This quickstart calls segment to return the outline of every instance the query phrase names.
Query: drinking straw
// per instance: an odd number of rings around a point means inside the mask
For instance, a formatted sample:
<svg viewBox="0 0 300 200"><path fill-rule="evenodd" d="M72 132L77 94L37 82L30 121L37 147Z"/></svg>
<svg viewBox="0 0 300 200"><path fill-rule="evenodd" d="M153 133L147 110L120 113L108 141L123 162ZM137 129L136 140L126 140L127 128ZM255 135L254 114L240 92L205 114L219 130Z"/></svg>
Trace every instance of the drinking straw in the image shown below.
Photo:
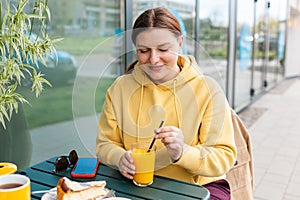
<svg viewBox="0 0 300 200"><path fill-rule="evenodd" d="M155 136L152 141L148 150L147 151L147 152L151 152L149 151L151 150L156 139ZM159 126L159 128L161 128L164 122L163 120L162 120Z"/></svg>

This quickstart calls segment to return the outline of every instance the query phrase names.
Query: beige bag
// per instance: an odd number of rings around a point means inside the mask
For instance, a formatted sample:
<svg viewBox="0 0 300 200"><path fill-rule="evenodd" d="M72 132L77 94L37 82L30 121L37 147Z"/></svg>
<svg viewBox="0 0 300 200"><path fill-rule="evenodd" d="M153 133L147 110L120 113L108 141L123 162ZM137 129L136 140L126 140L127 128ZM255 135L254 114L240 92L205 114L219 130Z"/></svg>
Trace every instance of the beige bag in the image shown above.
<svg viewBox="0 0 300 200"><path fill-rule="evenodd" d="M233 168L226 174L227 178L226 178L229 183L231 190L231 200L253 200L254 175L253 168L252 149L250 135L247 129L244 125L239 117L232 108L231 112L234 131L235 142L237 147L237 162Z"/></svg>

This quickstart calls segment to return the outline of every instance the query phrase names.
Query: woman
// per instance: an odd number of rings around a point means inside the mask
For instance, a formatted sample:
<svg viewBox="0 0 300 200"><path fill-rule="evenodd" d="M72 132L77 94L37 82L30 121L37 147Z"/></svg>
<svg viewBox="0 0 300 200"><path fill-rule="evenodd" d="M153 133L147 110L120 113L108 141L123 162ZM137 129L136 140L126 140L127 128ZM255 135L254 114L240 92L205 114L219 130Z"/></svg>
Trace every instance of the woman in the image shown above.
<svg viewBox="0 0 300 200"><path fill-rule="evenodd" d="M205 186L211 192L211 199L230 199L230 187L224 178L229 169L233 166L236 159L236 150L230 113L230 108L222 90L214 80L203 75L199 70L197 64L192 56L184 56L179 54L182 48L183 40L179 22L169 10L160 7L147 10L138 17L134 24L132 32L132 40L136 48L137 60L128 67L130 72L118 78L108 90L99 122L99 130L96 145L96 153L102 162L117 167L122 175L132 180L135 170L130 150L130 145L138 140L151 142L155 134L157 150L155 174ZM165 122L163 127L157 128L161 120Z"/></svg>

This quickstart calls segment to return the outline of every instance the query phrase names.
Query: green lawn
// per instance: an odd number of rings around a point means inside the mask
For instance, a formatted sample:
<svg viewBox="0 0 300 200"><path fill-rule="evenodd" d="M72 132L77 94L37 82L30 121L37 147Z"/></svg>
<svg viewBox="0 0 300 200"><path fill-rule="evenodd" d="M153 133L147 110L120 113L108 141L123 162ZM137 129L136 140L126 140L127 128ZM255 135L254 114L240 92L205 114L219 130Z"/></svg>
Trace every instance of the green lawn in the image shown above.
<svg viewBox="0 0 300 200"><path fill-rule="evenodd" d="M25 104L24 107L26 117L30 128L34 128L46 125L73 119L72 101L73 89L73 85L69 85L59 86L55 85L52 87L47 87L37 99L30 89L31 88L20 88L18 92L20 93L29 101L30 105ZM56 49L66 51L75 56L83 56L92 53L111 53L115 38L111 37L95 36L88 37L84 36L66 36L62 41L56 44ZM95 108L96 112L100 112L104 101L106 90L110 86L114 79L110 78L101 78L100 82L97 85L97 89L95 92ZM98 78L85 78L80 85L81 96L84 105L86 96L91 94L85 94L89 89L94 87L98 80ZM91 115L91 111L86 111L83 104L79 116L76 114L77 117Z"/></svg>
<svg viewBox="0 0 300 200"><path fill-rule="evenodd" d="M26 117L30 128L34 128L50 124L69 120L73 120L72 99L73 85L68 85L66 86L55 86L51 88L47 87L37 99L31 91L30 92L30 88L22 88L18 90L30 103L30 105L25 104L24 107ZM114 79L112 78L102 78L100 83L98 84L95 96L95 111L100 112L104 101L106 92L108 87L110 86ZM90 78L84 80L80 86L82 92L81 96L85 96L85 91L87 91L96 80ZM81 112L82 116L91 114L87 113Z"/></svg>
<svg viewBox="0 0 300 200"><path fill-rule="evenodd" d="M63 50L75 56L87 55L88 54L92 52L93 54L100 53L106 53L111 51L113 44L113 39L109 37L97 36L98 37L94 36L89 37L85 36L65 36L62 41L56 44L56 49L59 50Z"/></svg>

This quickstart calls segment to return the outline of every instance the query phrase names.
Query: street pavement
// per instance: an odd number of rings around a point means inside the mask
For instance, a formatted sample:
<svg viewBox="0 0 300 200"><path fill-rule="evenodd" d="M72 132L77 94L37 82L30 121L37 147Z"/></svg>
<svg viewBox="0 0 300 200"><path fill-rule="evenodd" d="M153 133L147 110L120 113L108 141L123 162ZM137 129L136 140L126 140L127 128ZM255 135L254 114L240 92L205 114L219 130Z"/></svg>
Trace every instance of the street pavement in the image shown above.
<svg viewBox="0 0 300 200"><path fill-rule="evenodd" d="M253 148L254 171L255 175L255 187L254 194L255 200L300 200L300 91L300 79L298 77L290 79L286 79L276 87L260 97L239 115L246 116L245 120L250 119L252 114L255 118L250 124L249 131L251 136Z"/></svg>

